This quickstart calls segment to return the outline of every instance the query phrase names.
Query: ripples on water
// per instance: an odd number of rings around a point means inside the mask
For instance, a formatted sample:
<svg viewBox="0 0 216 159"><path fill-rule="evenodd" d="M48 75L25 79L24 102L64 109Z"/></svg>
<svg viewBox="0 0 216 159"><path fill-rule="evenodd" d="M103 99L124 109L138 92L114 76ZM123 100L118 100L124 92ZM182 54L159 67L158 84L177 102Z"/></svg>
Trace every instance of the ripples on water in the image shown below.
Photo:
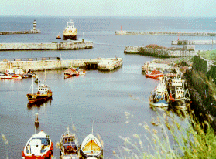
<svg viewBox="0 0 216 159"><path fill-rule="evenodd" d="M0 133L5 135L9 142L8 146L9 158L14 158L21 157L21 152L27 141L35 131L34 125L35 113L39 113L39 117L40 125L38 130L44 130L51 138L55 145L60 139L61 134L66 131L65 127L75 125L80 145L83 140L91 131L93 120L94 122L94 134L100 134L104 143L104 148L105 158L115 158L112 153L114 151L120 155L119 148L124 146L124 142L119 136L132 138L132 134L146 134L144 128L138 125L144 122L151 123L153 117L157 117L157 113L150 108L149 109L148 98L152 89L158 84L158 80L147 79L142 75L141 68L144 62L152 60L152 57L148 57L136 55L124 55L124 47L130 45L147 45L152 43L169 47L172 41L178 38L174 36L115 36L114 33L122 25L124 30L139 30L150 31L153 26L153 31L164 30L177 30L186 31L190 30L192 26L197 25L190 22L203 23L197 30L207 30L211 31L212 27L204 29L206 22L212 19L187 20L181 19L175 24L176 20L172 19L160 19L160 23L157 23L157 19L143 19L137 18L133 19L123 18L79 18L75 17L74 21L78 31L78 38L80 41L83 37L87 40L94 42L94 48L90 50L48 51L16 51L0 52L0 59L31 58L60 56L64 59L79 59L108 58L117 56L123 58L123 66L117 70L109 73L96 70L88 70L85 76L81 76L64 79L63 74L63 70L47 71L46 76L46 82L51 88L53 92L53 99L39 106L28 106L27 93L31 92L31 79L15 80L0 80ZM41 30L42 34L0 36L0 42L54 42L57 34L62 32L69 18L70 17L3 17L0 20L0 31L6 31L27 30L32 28L32 23L35 18L37 21L37 28ZM5 146L2 140L0 140L0 153L2 157L6 155ZM173 114L180 123L185 123L178 116L175 112ZM59 157L59 150L54 147L54 156ZM44 72L37 73L41 80L45 78ZM156 111L161 115L166 111L164 109ZM143 145L148 145L148 140L143 140ZM211 46L203 46L203 48L208 48ZM193 39L198 37L188 37ZM38 86L34 83L34 87ZM125 114L129 113L128 117Z"/></svg>

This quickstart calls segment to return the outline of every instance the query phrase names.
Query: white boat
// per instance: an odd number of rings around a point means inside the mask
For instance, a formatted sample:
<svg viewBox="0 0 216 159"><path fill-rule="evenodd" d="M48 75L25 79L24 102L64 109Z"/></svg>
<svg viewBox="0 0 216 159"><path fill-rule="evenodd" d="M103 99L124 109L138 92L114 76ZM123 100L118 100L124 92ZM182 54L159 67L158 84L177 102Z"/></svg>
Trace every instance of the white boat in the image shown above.
<svg viewBox="0 0 216 159"><path fill-rule="evenodd" d="M77 30L74 26L74 23L71 19L68 23L67 21L67 26L63 32L63 40L71 39L72 40L77 40Z"/></svg>
<svg viewBox="0 0 216 159"><path fill-rule="evenodd" d="M177 107L181 108L183 107L190 106L190 95L189 91L186 87L186 83L184 79L180 78L174 78L171 80L170 89L170 101L171 105Z"/></svg>
<svg viewBox="0 0 216 159"><path fill-rule="evenodd" d="M0 73L0 79L12 79L12 76L10 75L8 75L4 73Z"/></svg>
<svg viewBox="0 0 216 159"><path fill-rule="evenodd" d="M81 153L83 157L84 155L84 158L91 159L102 159L103 157L103 153L102 146L98 139L92 134L94 133L90 134L84 139L84 140L81 145Z"/></svg>
<svg viewBox="0 0 216 159"><path fill-rule="evenodd" d="M46 159L51 159L51 157L53 153L53 143L51 141L50 137L42 130L37 134L33 134L27 142L25 148L24 146L24 150L22 152L22 159L30 159L34 158L41 159L48 158Z"/></svg>
<svg viewBox="0 0 216 159"><path fill-rule="evenodd" d="M78 139L76 135L76 134L71 133L69 130L69 128L67 128L67 131L63 134L62 135L60 139L60 159L78 159L80 154L79 155L78 144Z"/></svg>
<svg viewBox="0 0 216 159"><path fill-rule="evenodd" d="M159 77L160 82L159 83L157 87L151 92L151 96L149 98L149 103L151 106L160 107L168 107L169 105L169 96L168 91L167 91L165 82L163 78L161 77Z"/></svg>

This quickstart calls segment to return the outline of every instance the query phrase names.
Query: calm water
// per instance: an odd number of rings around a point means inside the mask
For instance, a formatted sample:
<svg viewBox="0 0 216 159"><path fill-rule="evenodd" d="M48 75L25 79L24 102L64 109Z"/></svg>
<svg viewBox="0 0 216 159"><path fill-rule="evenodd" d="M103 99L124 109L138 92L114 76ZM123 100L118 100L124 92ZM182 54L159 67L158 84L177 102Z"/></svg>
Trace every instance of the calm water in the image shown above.
<svg viewBox="0 0 216 159"><path fill-rule="evenodd" d="M113 150L120 155L119 149L124 146L124 142L120 137L128 137L132 138L132 134L147 134L143 127L137 126L141 123L146 122L150 124L152 117L157 117L157 113L149 108L148 99L151 90L157 86L158 81L145 78L141 71L141 67L145 62L153 59L152 57L148 57L136 55L124 55L124 47L128 45L142 45L155 44L170 47L172 40L177 40L177 36L115 36L114 32L122 26L123 30L138 31L208 31L210 32L215 31L215 20L208 18L199 18L195 19L189 18L135 18L117 17L113 18L103 17L71 17L75 21L75 26L78 30L78 38L80 41L83 37L86 41L93 41L95 47L91 50L61 51L18 51L0 52L0 59L28 58L41 57L51 57L60 56L64 59L78 59L119 57L123 58L123 66L114 72L104 73L97 70L88 70L86 75L67 79L63 79L63 70L51 71L46 71L46 83L50 86L53 92L53 100L40 106L28 107L26 94L31 92L31 79L15 80L0 80L0 133L5 135L9 142L6 148L2 140L0 140L0 158L5 158L7 151L10 158L17 158L21 157L21 152L27 141L35 131L34 125L35 113L39 113L40 128L36 131L43 130L49 135L54 144L54 157L59 157L59 150L55 148L56 143L59 141L61 134L65 131L68 125L71 129L73 124L76 128L76 132L78 136L80 145L83 140L91 131L94 120L94 134L100 134L104 144L104 150L105 158L115 158L112 153ZM37 29L41 29L41 34L17 35L0 36L0 43L7 42L52 42L57 41L55 38L60 31L62 37L62 32L65 27L69 17L0 17L0 31L8 31L27 30L31 29L33 20L37 19ZM179 37L183 39L212 39L212 37ZM199 49L211 49L213 46L206 45L195 47ZM38 76L43 80L45 77L45 72L37 72ZM147 149L148 141L143 138L143 143ZM130 113L129 119L126 119L125 112ZM158 114L162 114L165 110L158 110ZM179 122L184 126L185 119ZM174 112L174 115L178 121L178 116Z"/></svg>

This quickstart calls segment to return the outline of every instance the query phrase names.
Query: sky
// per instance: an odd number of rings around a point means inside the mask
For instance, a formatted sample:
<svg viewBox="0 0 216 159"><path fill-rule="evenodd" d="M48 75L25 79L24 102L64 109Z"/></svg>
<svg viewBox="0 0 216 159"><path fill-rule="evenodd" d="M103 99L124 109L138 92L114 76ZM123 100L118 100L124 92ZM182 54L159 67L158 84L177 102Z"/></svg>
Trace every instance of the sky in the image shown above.
<svg viewBox="0 0 216 159"><path fill-rule="evenodd" d="M180 17L216 17L216 0L0 0L0 15L10 15L17 16L21 15L32 16L30 15L39 16L151 16L155 17L159 16Z"/></svg>

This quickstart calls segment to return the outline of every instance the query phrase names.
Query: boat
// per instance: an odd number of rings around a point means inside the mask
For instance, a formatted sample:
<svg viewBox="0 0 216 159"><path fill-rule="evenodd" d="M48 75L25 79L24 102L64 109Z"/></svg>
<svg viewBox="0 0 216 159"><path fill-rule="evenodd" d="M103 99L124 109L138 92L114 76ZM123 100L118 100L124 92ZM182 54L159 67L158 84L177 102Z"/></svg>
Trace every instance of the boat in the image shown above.
<svg viewBox="0 0 216 159"><path fill-rule="evenodd" d="M10 75L8 75L4 73L0 73L0 79L12 79L12 76Z"/></svg>
<svg viewBox="0 0 216 159"><path fill-rule="evenodd" d="M79 69L78 71L79 75L85 75L86 73L87 72L83 69Z"/></svg>
<svg viewBox="0 0 216 159"><path fill-rule="evenodd" d="M64 73L64 78L68 78L72 76L78 76L79 74L79 68L75 68L71 67L71 68L65 70Z"/></svg>
<svg viewBox="0 0 216 159"><path fill-rule="evenodd" d="M79 153L78 147L79 149L78 143L78 139L76 135L76 134L71 133L69 129L69 127L68 127L66 132L62 134L62 135L60 139L60 159L78 159L80 154Z"/></svg>
<svg viewBox="0 0 216 159"><path fill-rule="evenodd" d="M56 37L56 39L61 39L60 34L60 32Z"/></svg>
<svg viewBox="0 0 216 159"><path fill-rule="evenodd" d="M147 78L151 78L158 79L159 77L163 77L163 73L162 73L159 71L155 69L151 72L147 72L146 75Z"/></svg>
<svg viewBox="0 0 216 159"><path fill-rule="evenodd" d="M191 101L190 99L190 95L189 91L186 87L186 85L187 85L185 80L179 77L178 77L171 79L171 83L168 84L170 85L169 88L168 92L169 92L171 106L182 108L190 106Z"/></svg>
<svg viewBox="0 0 216 159"><path fill-rule="evenodd" d="M49 86L46 85L42 83L38 84L38 89L37 93L33 93L33 77L32 79L32 93L28 93L26 96L28 97L29 103L45 102L46 101L52 98L52 92Z"/></svg>
<svg viewBox="0 0 216 159"><path fill-rule="evenodd" d="M91 159L102 159L103 157L103 153L102 146L98 139L92 134L94 133L92 133L88 135L83 141L81 145L81 151L80 149L81 154L84 158Z"/></svg>
<svg viewBox="0 0 216 159"><path fill-rule="evenodd" d="M53 143L48 135L42 130L37 134L33 134L27 142L25 146L23 151L22 152L22 159L42 159L46 158L47 159L51 159L51 157L53 153Z"/></svg>
<svg viewBox="0 0 216 159"><path fill-rule="evenodd" d="M161 77L159 77L160 82L159 83L157 87L151 92L151 96L149 98L149 103L151 106L160 107L168 107L169 105L169 96L168 91L167 91L165 82L163 78Z"/></svg>
<svg viewBox="0 0 216 159"><path fill-rule="evenodd" d="M77 30L74 26L74 23L71 19L68 23L67 21L67 26L63 32L63 40L71 39L72 40L77 40Z"/></svg>

